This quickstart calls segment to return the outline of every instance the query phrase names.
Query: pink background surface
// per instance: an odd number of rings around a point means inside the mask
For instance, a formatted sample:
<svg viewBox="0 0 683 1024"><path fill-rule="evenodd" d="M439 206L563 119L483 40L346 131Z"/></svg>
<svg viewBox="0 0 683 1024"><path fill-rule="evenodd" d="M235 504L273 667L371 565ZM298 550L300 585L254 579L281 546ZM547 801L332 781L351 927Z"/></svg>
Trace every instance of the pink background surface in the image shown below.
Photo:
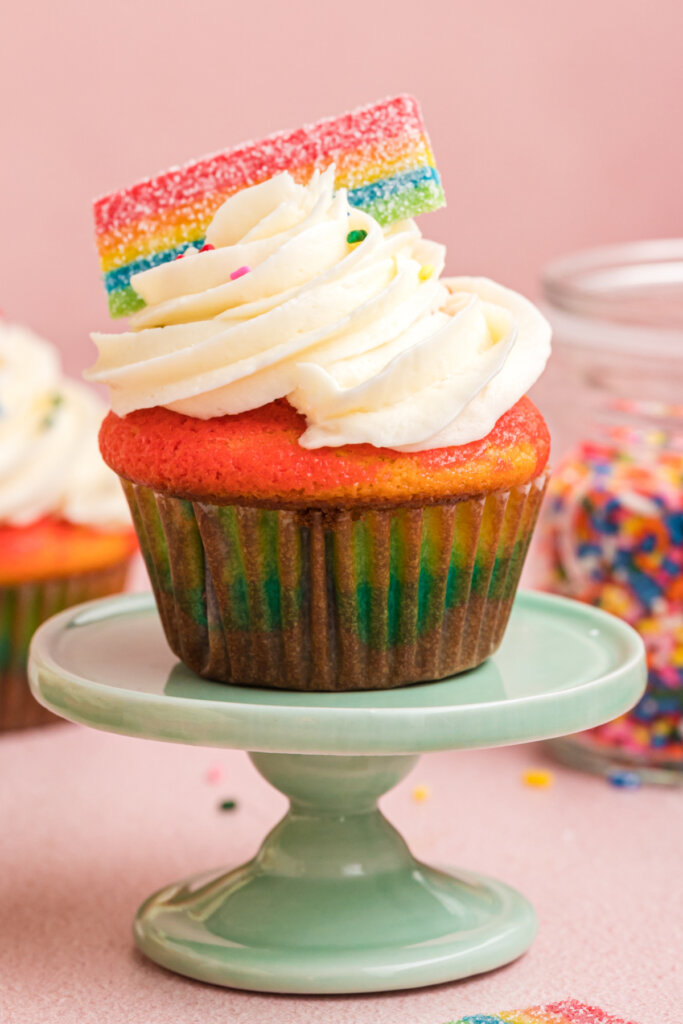
<svg viewBox="0 0 683 1024"><path fill-rule="evenodd" d="M680 880L683 825L680 791L615 789L604 781L556 768L553 788L533 791L521 783L523 770L546 764L535 747L425 755L410 776L382 801L385 810L419 856L434 863L455 865L499 877L523 891L537 908L540 929L531 950L514 964L467 981L407 992L359 997L292 998L224 990L184 979L154 966L134 950L130 923L139 904L157 888L193 873L244 862L285 809L285 800L259 777L244 755L119 737L65 724L19 736L0 737L0 778L13 782L0 788L0 1021L4 1024L316 1024L443 1024L464 1014L522 1007L572 996L639 1024L681 1024L683 923ZM431 786L431 798L418 805L410 795L415 784ZM208 784L206 772L217 763L226 773L220 784ZM239 802L235 812L218 812L217 803L230 796Z"/></svg>
<svg viewBox="0 0 683 1024"><path fill-rule="evenodd" d="M541 264L560 252L603 242L683 234L683 143L681 133L683 4L678 0L578 0L564 4L530 0L442 0L418 6L351 0L341 6L302 1L230 4L222 0L96 3L42 1L3 8L0 32L0 309L60 344L74 375L94 359L87 332L109 325L92 239L90 198L197 155L404 90L419 96L447 193L448 209L422 219L424 233L449 244L449 272L485 273L533 295ZM156 1024L277 1021L284 1024L438 1024L462 1014L575 996L646 1024L681 1024L681 793L656 791L621 793L598 781L559 770L555 789L540 793L523 788L518 775L539 756L525 748L426 757L410 779L386 799L386 808L420 856L495 873L530 895L540 914L541 932L529 955L507 968L465 983L382 997L295 1000L222 991L175 977L148 964L131 949L130 922L137 905L154 888L185 873L247 858L284 804L257 776L242 756L146 743L62 726L27 736L0 736L0 1021L15 1024ZM219 787L208 787L203 774L215 759L226 766L229 778ZM433 799L418 807L408 795L415 781L432 785ZM239 812L223 816L214 809L222 795L239 799Z"/></svg>
<svg viewBox="0 0 683 1024"><path fill-rule="evenodd" d="M109 324L92 239L90 199L186 159L404 90L419 96L446 188L448 209L422 219L423 231L449 244L449 271L485 273L533 294L538 270L549 257L588 244L683 233L683 143L681 133L683 5L679 0L574 0L569 4L536 0L437 0L421 5L354 0L338 5L297 0L239 4L216 0L96 3L39 1L4 5L0 38L0 225L0 306L10 318L26 322L62 346L74 374L94 359L87 332Z"/></svg>

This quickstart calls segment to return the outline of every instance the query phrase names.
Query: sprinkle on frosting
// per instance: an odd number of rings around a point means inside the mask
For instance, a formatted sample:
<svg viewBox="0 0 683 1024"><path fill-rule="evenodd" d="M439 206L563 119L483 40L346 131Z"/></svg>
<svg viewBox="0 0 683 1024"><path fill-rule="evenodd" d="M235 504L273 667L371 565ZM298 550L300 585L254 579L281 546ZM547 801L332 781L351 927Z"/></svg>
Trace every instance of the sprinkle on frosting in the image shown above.
<svg viewBox="0 0 683 1024"><path fill-rule="evenodd" d="M245 275L250 272L250 267L246 266L242 266L230 273L230 280L235 280ZM214 248L213 246L210 248Z"/></svg>
<svg viewBox="0 0 683 1024"><path fill-rule="evenodd" d="M164 263L134 276L131 283L146 305L131 318L131 331L118 335L94 334L100 357L88 378L109 385L113 411L121 415L158 405L201 420L240 413L285 397L305 417L307 428L298 441L306 449L364 443L405 452L462 445L485 437L539 377L549 353L550 328L540 313L523 297L484 278L439 279L445 262L445 247L422 238L414 221L404 220L384 228L370 214L351 207L345 189L335 189L336 171L332 165L303 186L285 172L233 195L214 213L205 237L216 249L199 254L188 250L183 260ZM364 237L349 249L348 236L358 232Z"/></svg>
<svg viewBox="0 0 683 1024"><path fill-rule="evenodd" d="M368 213L383 225L441 207L445 199L417 100L402 94L293 131L285 131L202 158L96 200L94 207L96 239L112 316L124 316L143 306L145 300L131 285L132 276L175 257L191 242L201 247L210 220L227 197L287 170L297 182L308 182L314 170L336 164L335 188L347 188L349 204Z"/></svg>

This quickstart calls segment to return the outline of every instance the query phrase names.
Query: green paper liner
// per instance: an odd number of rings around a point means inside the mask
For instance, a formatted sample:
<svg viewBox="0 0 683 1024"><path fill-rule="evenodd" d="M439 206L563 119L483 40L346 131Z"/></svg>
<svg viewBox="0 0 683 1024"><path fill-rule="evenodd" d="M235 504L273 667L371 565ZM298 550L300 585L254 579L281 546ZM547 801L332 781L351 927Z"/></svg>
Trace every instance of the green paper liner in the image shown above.
<svg viewBox="0 0 683 1024"><path fill-rule="evenodd" d="M123 480L168 643L180 660L202 677L229 683L299 690L329 691L383 689L447 677L478 665L495 651L502 639L546 484L545 476L509 491L419 507L405 505L387 509L287 510L203 503L157 492L146 486Z"/></svg>
<svg viewBox="0 0 683 1024"><path fill-rule="evenodd" d="M52 723L61 720L35 701L29 689L26 671L29 644L34 632L42 622L66 608L88 600L120 592L124 588L129 559L109 567L52 579L8 585L0 585L0 732Z"/></svg>

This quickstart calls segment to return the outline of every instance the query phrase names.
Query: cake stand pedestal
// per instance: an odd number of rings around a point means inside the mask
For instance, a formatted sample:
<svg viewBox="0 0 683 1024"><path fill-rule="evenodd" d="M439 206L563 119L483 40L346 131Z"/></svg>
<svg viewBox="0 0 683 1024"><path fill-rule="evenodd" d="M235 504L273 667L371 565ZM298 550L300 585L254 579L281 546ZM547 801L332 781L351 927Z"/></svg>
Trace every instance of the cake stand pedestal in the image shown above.
<svg viewBox="0 0 683 1024"><path fill-rule="evenodd" d="M389 691L302 693L230 686L202 680L176 661L166 644L151 594L102 599L61 613L38 629L31 648L30 677L35 698L59 716L101 729L144 738L246 750L260 773L290 799L290 810L266 838L256 858L241 867L202 874L165 887L142 904L134 923L135 942L147 956L169 969L211 983L258 991L309 994L383 991L446 982L504 965L526 951L536 932L535 912L525 898L503 883L471 873L427 866L414 858L402 838L377 807L377 799L409 773L421 752L502 745L552 737L600 724L633 706L645 687L643 643L624 623L587 605L541 594L518 595L503 645L482 667L452 679ZM491 825L482 807L482 843Z"/></svg>

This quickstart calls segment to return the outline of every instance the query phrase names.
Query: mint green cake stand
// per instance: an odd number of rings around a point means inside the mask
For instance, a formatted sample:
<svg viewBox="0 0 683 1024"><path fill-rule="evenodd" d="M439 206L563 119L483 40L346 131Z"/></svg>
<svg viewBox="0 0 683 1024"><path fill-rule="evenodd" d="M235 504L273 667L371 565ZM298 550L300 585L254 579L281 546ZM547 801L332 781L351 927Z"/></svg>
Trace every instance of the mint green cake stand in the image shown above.
<svg viewBox="0 0 683 1024"><path fill-rule="evenodd" d="M59 614L40 628L31 646L30 675L34 696L57 715L101 729L156 740L246 750L262 776L290 798L290 810L265 840L256 858L241 867L199 875L165 887L142 904L134 923L135 942L146 955L166 968L207 982L257 991L301 994L367 992L422 986L458 979L506 964L526 951L536 933L536 915L527 900L505 884L471 873L429 866L416 860L399 834L377 808L377 799L409 773L421 752L501 745L552 737L595 726L631 708L645 688L645 663L641 640L631 628L599 610L556 597L528 593L518 596L502 648L482 667L452 679L390 691L309 694L230 686L201 680L177 662L165 643L152 595L130 595L96 601ZM495 830L495 808L482 808L482 844Z"/></svg>

